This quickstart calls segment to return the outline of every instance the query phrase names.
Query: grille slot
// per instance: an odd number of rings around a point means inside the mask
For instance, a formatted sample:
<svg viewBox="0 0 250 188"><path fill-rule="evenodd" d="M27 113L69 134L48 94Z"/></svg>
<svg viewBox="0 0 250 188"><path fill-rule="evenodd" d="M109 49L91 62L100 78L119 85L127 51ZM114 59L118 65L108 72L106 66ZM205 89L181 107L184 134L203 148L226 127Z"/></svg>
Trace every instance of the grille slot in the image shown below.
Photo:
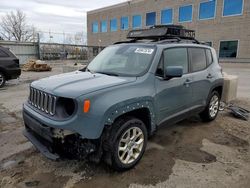
<svg viewBox="0 0 250 188"><path fill-rule="evenodd" d="M39 110L40 110L52 116L56 115L55 114L56 108L56 103L57 97L53 95L49 94L46 93L37 89L31 87L30 89L30 93L29 100L28 102L33 106Z"/></svg>

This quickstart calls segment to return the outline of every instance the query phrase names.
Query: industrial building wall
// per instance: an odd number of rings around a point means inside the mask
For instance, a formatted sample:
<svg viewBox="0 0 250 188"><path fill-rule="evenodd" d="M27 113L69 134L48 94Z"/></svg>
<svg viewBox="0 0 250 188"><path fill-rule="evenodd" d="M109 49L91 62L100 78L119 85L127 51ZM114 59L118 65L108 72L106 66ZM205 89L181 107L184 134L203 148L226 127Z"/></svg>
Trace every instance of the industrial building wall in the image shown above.
<svg viewBox="0 0 250 188"><path fill-rule="evenodd" d="M141 15L142 19L142 28L146 28L146 14L150 12L156 12L156 24L161 24L161 11L169 8L173 9L173 24L181 24L188 28L196 30L197 39L202 41L211 42L212 45L216 50L219 55L220 51L220 46L222 41L237 41L238 43L236 58L220 58L221 61L238 62L250 62L250 0L242 0L243 8L242 14L231 16L223 16L223 7L226 0L216 0L215 14L214 18L201 20L199 17L200 2L209 2L209 0L133 0L113 6L91 11L87 13L88 45L106 46L118 41L125 40L128 31L132 29L132 20L134 15ZM192 21L188 22L179 22L179 7L187 5L192 5ZM121 17L125 17L128 17L129 22L128 29L121 29ZM110 19L117 19L117 31L110 31ZM100 29L102 20L107 20L107 32L101 32ZM98 23L99 30L95 33L93 33L93 22Z"/></svg>
<svg viewBox="0 0 250 188"><path fill-rule="evenodd" d="M27 42L22 42L4 41L0 41L0 45L6 48L8 48L19 58L20 64L24 64L25 63L30 59L38 59L38 45L37 43Z"/></svg>

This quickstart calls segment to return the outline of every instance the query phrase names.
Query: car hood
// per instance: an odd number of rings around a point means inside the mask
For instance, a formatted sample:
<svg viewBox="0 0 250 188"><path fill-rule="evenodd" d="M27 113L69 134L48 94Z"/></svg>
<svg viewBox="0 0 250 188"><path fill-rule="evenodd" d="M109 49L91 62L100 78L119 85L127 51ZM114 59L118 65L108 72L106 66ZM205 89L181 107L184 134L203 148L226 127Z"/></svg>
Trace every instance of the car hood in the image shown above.
<svg viewBox="0 0 250 188"><path fill-rule="evenodd" d="M128 83L136 81L136 77L122 77L110 76L102 74L93 74L89 72L75 71L77 72L73 72L52 76L45 78L32 82L31 87L33 87L43 91L49 93L59 96L74 98L78 97L82 95L86 94L99 90L119 85Z"/></svg>

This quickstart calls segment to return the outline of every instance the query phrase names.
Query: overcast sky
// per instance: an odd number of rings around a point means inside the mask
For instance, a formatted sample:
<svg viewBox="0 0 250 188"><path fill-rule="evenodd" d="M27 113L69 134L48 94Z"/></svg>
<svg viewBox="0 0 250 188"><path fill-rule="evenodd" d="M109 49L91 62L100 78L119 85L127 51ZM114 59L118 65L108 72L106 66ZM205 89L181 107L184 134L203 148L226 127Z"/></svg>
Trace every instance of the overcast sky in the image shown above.
<svg viewBox="0 0 250 188"><path fill-rule="evenodd" d="M92 10L103 7L127 1L128 0L0 0L0 17L4 15L5 13L19 9L26 13L28 22L43 31L60 32L72 33L81 32L86 32L86 11Z"/></svg>

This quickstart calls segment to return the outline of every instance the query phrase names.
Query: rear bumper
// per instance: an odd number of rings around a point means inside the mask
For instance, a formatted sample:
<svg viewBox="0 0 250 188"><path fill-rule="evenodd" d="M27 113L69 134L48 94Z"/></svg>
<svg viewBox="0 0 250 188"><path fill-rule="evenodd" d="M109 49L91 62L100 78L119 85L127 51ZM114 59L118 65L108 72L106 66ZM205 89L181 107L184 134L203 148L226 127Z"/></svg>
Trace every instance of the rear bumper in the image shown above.
<svg viewBox="0 0 250 188"><path fill-rule="evenodd" d="M19 68L15 68L13 69L7 69L6 72L8 81L9 80L18 78L21 74L21 69Z"/></svg>

